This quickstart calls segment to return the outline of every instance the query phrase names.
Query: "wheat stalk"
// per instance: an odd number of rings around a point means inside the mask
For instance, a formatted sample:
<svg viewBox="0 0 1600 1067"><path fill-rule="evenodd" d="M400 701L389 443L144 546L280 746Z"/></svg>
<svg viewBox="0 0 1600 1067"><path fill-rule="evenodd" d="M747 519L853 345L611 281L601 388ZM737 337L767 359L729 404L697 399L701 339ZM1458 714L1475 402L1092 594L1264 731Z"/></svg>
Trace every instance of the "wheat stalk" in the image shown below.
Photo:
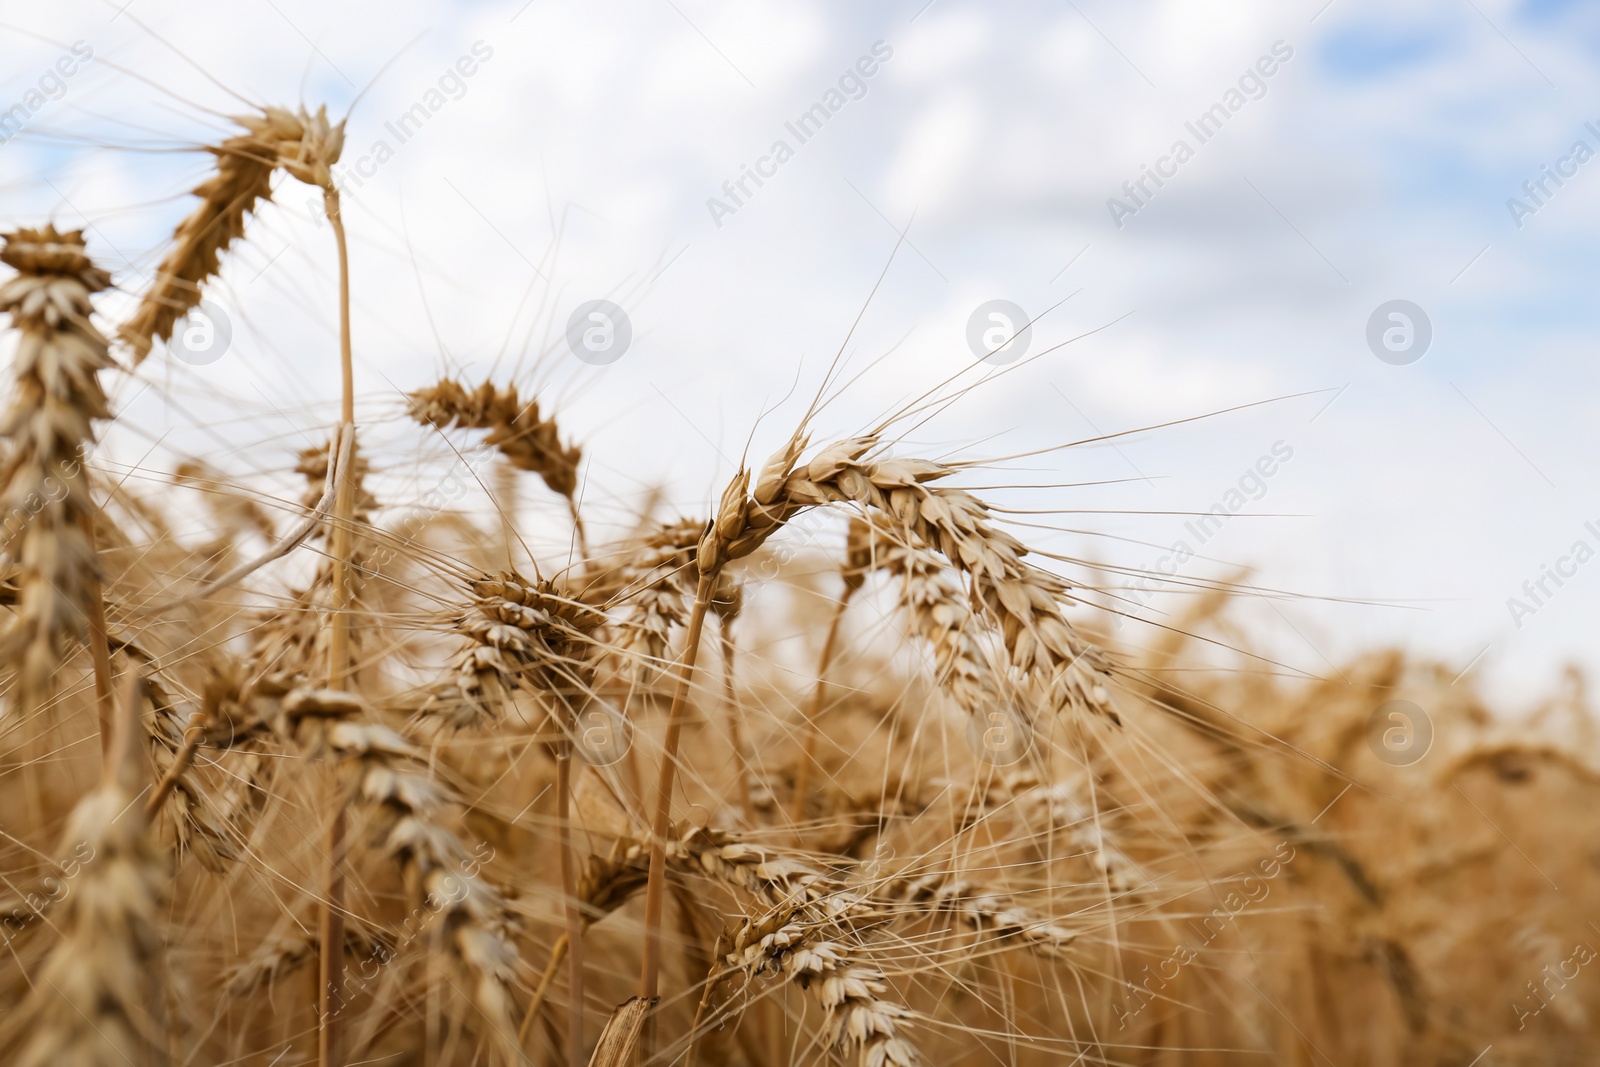
<svg viewBox="0 0 1600 1067"><path fill-rule="evenodd" d="M714 598L711 608L718 618L723 680L723 703L730 747L734 755L737 776L740 813L744 824L749 825L753 818L751 772L745 746L742 710L739 705L735 685L735 667L736 645L732 629L744 605L744 589L742 584L724 580L722 592Z"/></svg>
<svg viewBox="0 0 1600 1067"><path fill-rule="evenodd" d="M844 580L844 592L834 604L815 673L816 679L809 707L802 725L801 750L797 767L790 814L791 821L797 825L803 822L810 789L810 780L817 761L816 752L827 687L827 676L832 663L842 621L850 602L863 583L865 575L854 558L848 555L841 573Z"/></svg>

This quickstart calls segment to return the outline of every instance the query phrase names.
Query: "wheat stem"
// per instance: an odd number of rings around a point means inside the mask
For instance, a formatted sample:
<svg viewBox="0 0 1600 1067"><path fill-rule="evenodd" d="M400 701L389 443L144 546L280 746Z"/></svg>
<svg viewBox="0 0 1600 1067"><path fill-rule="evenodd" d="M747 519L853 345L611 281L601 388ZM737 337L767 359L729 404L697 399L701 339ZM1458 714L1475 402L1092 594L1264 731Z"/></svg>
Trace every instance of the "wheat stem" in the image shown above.
<svg viewBox="0 0 1600 1067"><path fill-rule="evenodd" d="M647 1000L655 1000L659 984L661 925L664 902L664 880L667 836L670 824L670 808L677 766L677 752L689 687L694 670L705 617L715 592L717 575L714 571L701 573L689 622L687 638L671 705L663 745L652 828L651 849L646 895L645 933L639 995Z"/></svg>
<svg viewBox="0 0 1600 1067"><path fill-rule="evenodd" d="M185 731L182 743L167 770L152 792L146 803L146 815L153 819L190 765L205 735L204 724L198 721L192 721Z"/></svg>
<svg viewBox="0 0 1600 1067"><path fill-rule="evenodd" d="M321 1067L336 1067L340 1061L338 992L343 973L345 875L343 865L345 825L344 800L337 769L329 767L327 791L331 812L324 845L326 890L319 917L320 930L318 1060ZM339 471L330 547L332 559L332 609L327 674L328 689L345 690L349 682L350 567L355 491L350 465ZM335 236L339 263L340 348L342 394L340 436L342 453L344 440L354 441L354 391L348 250L339 194L331 179L323 187L326 212Z"/></svg>
<svg viewBox="0 0 1600 1067"><path fill-rule="evenodd" d="M752 825L753 817L751 771L745 751L742 723L742 710L738 705L734 683L735 645L730 629L731 619L725 618L721 620L720 635L725 710L730 743L735 755L742 820L746 826Z"/></svg>
<svg viewBox="0 0 1600 1067"><path fill-rule="evenodd" d="M571 835L571 736L562 738L557 748L557 828L568 954L569 996L568 1027L566 1042L569 1067L583 1067L584 1031L584 983L583 920L580 908ZM572 724L564 725L569 733Z"/></svg>
<svg viewBox="0 0 1600 1067"><path fill-rule="evenodd" d="M832 662L843 617L854 591L853 587L847 586L845 593L835 604L821 653L809 709L803 727L802 751L796 771L796 777L790 812L791 822L797 825L803 820L813 771L816 763L816 751L820 730L819 721L827 688L827 674Z"/></svg>
<svg viewBox="0 0 1600 1067"><path fill-rule="evenodd" d="M704 1018L720 976L722 958L726 935L719 933L710 956L707 974L690 1030L689 1043L685 1056L684 1067L694 1067L699 1044L704 1035L702 1028Z"/></svg>
<svg viewBox="0 0 1600 1067"><path fill-rule="evenodd" d="M563 932L553 945L550 959L535 989L518 1030L518 1045L525 1043L533 1021L536 1017L562 963L566 959L569 943L568 933Z"/></svg>
<svg viewBox="0 0 1600 1067"><path fill-rule="evenodd" d="M103 757L109 759L110 736L109 731L114 712L114 698L112 690L110 655L102 583L97 566L86 584L86 603L90 646L94 677ZM86 511L79 514L79 520L87 545L89 556L98 562L98 549L96 545L92 514Z"/></svg>

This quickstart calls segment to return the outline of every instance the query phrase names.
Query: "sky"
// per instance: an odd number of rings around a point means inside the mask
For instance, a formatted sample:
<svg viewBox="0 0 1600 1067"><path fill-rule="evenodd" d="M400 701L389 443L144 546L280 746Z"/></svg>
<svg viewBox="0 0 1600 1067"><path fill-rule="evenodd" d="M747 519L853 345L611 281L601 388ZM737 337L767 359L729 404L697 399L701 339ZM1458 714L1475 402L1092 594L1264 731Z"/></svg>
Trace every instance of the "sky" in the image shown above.
<svg viewBox="0 0 1600 1067"><path fill-rule="evenodd" d="M1554 688L1564 662L1596 665L1590 622L1600 601L1595 289L1600 282L1600 8L1551 0L1015 2L569 2L61 0L0 11L0 222L81 226L122 287L105 304L113 318L148 280L210 159L193 148L224 135L228 116L261 104L322 105L349 122L341 173L351 236L359 412L395 507L426 497L452 461L444 444L404 424L401 395L443 375L518 383L586 447L585 501L598 523L621 522L657 486L683 514L703 514L746 455L758 462L785 439L839 359L845 388L814 419L815 440L852 435L947 381L972 385L955 401L900 424L894 453L995 460L969 482L1018 512L1019 534L1048 553L1104 564L1137 642L1182 609L1190 583L1237 573L1265 592L1243 606L1265 647L1290 670L1326 676L1365 650L1396 643L1472 677L1513 713ZM231 336L210 363L159 351L116 390L120 411L105 454L154 471L196 454L227 470L290 472L295 450L326 437L338 398L335 254L313 190L286 177L209 294ZM989 354L992 300L1026 315L1025 352ZM600 299L621 310L601 359L581 358L587 310ZM1175 584L1142 590L1127 571L1173 570ZM559 512L528 501L530 528Z"/></svg>

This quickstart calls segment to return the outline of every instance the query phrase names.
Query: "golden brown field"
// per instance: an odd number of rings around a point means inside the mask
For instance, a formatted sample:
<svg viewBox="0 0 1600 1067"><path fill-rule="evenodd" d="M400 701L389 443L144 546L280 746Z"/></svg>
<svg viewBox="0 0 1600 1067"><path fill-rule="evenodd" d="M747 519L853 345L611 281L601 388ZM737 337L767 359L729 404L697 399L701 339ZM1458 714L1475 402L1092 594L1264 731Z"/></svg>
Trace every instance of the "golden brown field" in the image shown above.
<svg viewBox="0 0 1600 1067"><path fill-rule="evenodd" d="M1135 646L1116 635L1111 575L1068 581L980 493L983 467L887 452L924 408L915 404L843 441L811 440L811 424L761 429L762 446L704 515L641 514L622 531L585 529L582 447L515 381L412 381L384 430L468 484L462 497L386 502L371 481L392 458L364 447L352 367L345 229L333 179L344 131L324 114L267 109L210 150L216 165L131 318L105 321L95 235L38 227L5 234L0 302L10 321L3 489L6 512L0 836L4 899L0 1063L47 1065L523 1064L1174 1064L1481 1065L1592 1063L1599 999L1600 751L1581 677L1530 687L1558 692L1531 721L1510 725L1449 665L1376 652L1309 682L1256 655L1235 586L1193 583L1187 611ZM191 464L133 479L91 457L112 381L169 339L267 199L289 182L322 191L341 275L343 419L299 457L300 497L275 492L285 472ZM518 516L571 526L566 550L529 550ZM1383 707L1397 699L1427 710L1431 739ZM180 534L177 516L199 514L209 535ZM470 518L488 500L503 521Z"/></svg>

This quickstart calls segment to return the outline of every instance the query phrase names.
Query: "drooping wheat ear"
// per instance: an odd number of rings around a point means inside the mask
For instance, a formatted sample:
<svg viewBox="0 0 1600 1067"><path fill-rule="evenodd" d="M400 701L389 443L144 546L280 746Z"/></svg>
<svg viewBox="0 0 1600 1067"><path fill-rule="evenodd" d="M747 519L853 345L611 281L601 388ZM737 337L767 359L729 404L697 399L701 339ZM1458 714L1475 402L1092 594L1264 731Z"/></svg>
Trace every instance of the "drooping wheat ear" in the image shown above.
<svg viewBox="0 0 1600 1067"><path fill-rule="evenodd" d="M5 236L0 260L18 272L0 287L0 306L20 334L13 366L14 386L11 404L0 418L0 433L9 445L0 470L0 504L4 509L5 553L16 566L17 612L0 645L0 656L18 666L25 693L39 694L79 640L95 638L97 680L102 685L102 719L108 711L109 678L102 678L103 613L99 611L100 568L93 540L94 505L83 460L94 439L93 420L108 418L107 399L98 375L112 366L107 341L91 322L91 295L110 286L110 276L89 261L82 232L61 233L49 225L41 230L20 229Z"/></svg>
<svg viewBox="0 0 1600 1067"><path fill-rule="evenodd" d="M472 390L449 378L409 395L409 413L416 421L442 430L454 427L490 431L485 440L519 469L538 474L548 487L566 499L580 540L580 553L587 558L586 540L577 501L582 450L579 446L562 444L554 417L542 417L537 401L520 399L515 385L499 388L487 381Z"/></svg>
<svg viewBox="0 0 1600 1067"><path fill-rule="evenodd" d="M900 606L911 625L912 632L932 649L937 681L963 712L976 717L1002 700L996 670L978 639L983 627L974 616L959 580L924 547L907 544L883 528L882 517L852 519L849 531L849 556L857 566L881 569L900 578Z"/></svg>
<svg viewBox="0 0 1600 1067"><path fill-rule="evenodd" d="M17 1067L52 1067L69 1064L85 1067L149 1067L168 1062L168 1037L162 1015L161 904L168 877L167 864L153 841L139 796L148 783L148 766L136 738L142 695L136 676L127 687L114 718L105 775L99 787L81 800L68 818L62 848L83 860L54 919L62 938L33 977L28 1001L10 1015L0 1033L0 1058Z"/></svg>
<svg viewBox="0 0 1600 1067"><path fill-rule="evenodd" d="M1110 672L1102 653L1075 632L1062 611L1071 587L1057 575L1025 563L1026 546L989 522L987 506L968 492L933 484L958 472L957 467L920 459L866 460L879 441L870 435L825 446L805 467L795 467L805 442L796 437L766 463L747 500L739 483L749 484L748 473L737 478L722 502L712 546L703 542L698 551L702 572L751 553L782 526L807 508L848 502L877 511L907 544L924 544L938 551L968 581L968 598L986 619L999 627L1012 666L1040 684L1052 706L1097 712L1117 720L1108 692L1097 676ZM712 558L706 559L707 547L716 547Z"/></svg>
<svg viewBox="0 0 1600 1067"><path fill-rule="evenodd" d="M284 699L284 716L322 737L316 742L357 768L356 798L375 813L383 849L397 862L412 896L434 912L428 921L435 946L463 973L465 993L480 1014L483 1038L496 1052L497 1062L510 1064L519 1056L511 1003L517 953L510 933L513 916L499 890L479 873L481 863L447 822L456 801L449 789L430 773L412 743L395 731L365 720L368 710L357 695L329 689L296 691Z"/></svg>
<svg viewBox="0 0 1600 1067"><path fill-rule="evenodd" d="M669 863L682 870L706 876L725 885L739 889L768 906L793 906L827 900L844 887L804 857L772 847L755 845L730 832L701 827L690 827L674 834L667 845L666 854Z"/></svg>
<svg viewBox="0 0 1600 1067"><path fill-rule="evenodd" d="M917 877L892 880L874 891L872 898L876 905L891 914L924 916L930 911L943 911L959 917L975 930L995 940L1014 940L1043 955L1061 958L1079 941L1080 933L1019 903L1011 895L992 891L952 874L929 874Z"/></svg>
<svg viewBox="0 0 1600 1067"><path fill-rule="evenodd" d="M858 950L829 935L837 932L831 924L806 920L779 912L761 921L744 923L734 935L726 961L754 977L768 971L784 975L811 993L824 1008L826 1033L830 1047L842 1056L852 1056L861 1067L913 1067L923 1061L917 1049L904 1035L913 1014L903 1005L887 998L889 987L882 969L858 959Z"/></svg>
<svg viewBox="0 0 1600 1067"><path fill-rule="evenodd" d="M193 191L202 203L177 226L174 245L159 267L155 282L143 296L131 319L119 329L119 336L132 348L135 365L146 357L156 341L169 339L178 320L200 303L203 285L218 273L221 254L244 235L246 217L254 212L260 200L271 200L271 178L280 167L304 183L324 187L331 187L331 166L338 161L343 146L344 123L329 123L324 107L314 115L269 106L259 115L245 115L234 120L247 131L206 149L216 157L217 171Z"/></svg>
<svg viewBox="0 0 1600 1067"><path fill-rule="evenodd" d="M922 915L935 908L958 915L975 928L999 938L1013 938L1057 956L1078 939L1077 933L1017 902L1011 895L990 890L950 874L906 875L854 883L826 873L805 856L767 844L752 843L733 833L696 827L682 832L668 845L667 858L676 868L705 875L749 894L776 913L802 917L807 924L832 924L834 937Z"/></svg>
<svg viewBox="0 0 1600 1067"><path fill-rule="evenodd" d="M706 875L721 883L741 889L777 913L799 915L809 924L831 924L837 927L829 936L838 937L940 910L959 916L975 929L997 939L1013 939L1048 955L1062 956L1080 935L1017 901L1011 894L997 892L950 873L910 874L853 883L827 873L803 855L766 844L751 843L730 832L693 827L677 835L666 849L669 863L681 870ZM635 844L628 855L642 847Z"/></svg>

